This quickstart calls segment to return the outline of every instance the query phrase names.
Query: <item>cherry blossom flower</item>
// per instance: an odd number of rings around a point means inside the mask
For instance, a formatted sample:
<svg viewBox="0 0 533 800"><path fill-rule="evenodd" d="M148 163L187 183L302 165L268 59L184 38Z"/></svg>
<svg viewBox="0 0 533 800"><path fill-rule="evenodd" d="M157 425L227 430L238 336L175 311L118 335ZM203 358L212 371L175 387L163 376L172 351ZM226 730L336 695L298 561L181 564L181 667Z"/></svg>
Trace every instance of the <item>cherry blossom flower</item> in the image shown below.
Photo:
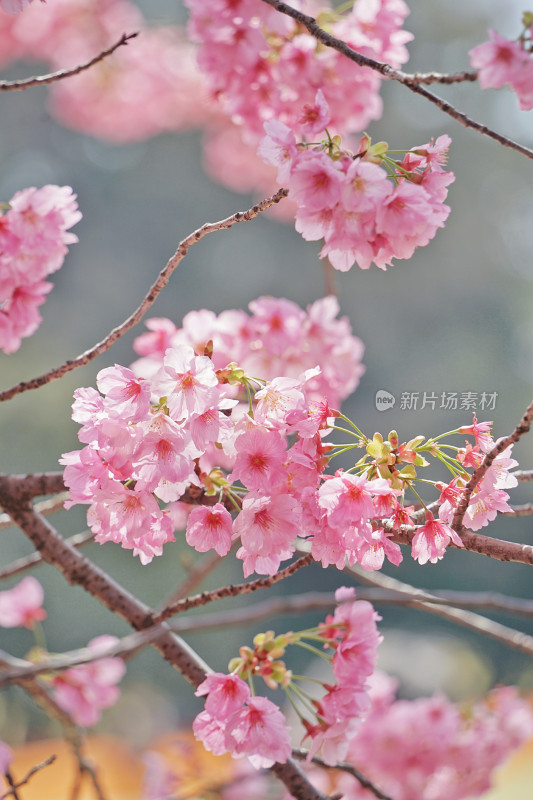
<svg viewBox="0 0 533 800"><path fill-rule="evenodd" d="M428 562L435 563L443 557L450 540L458 547L463 547L462 541L452 528L445 524L439 519L435 520L431 512L427 511L425 525L419 528L412 541L412 557L422 565Z"/></svg>
<svg viewBox="0 0 533 800"><path fill-rule="evenodd" d="M171 417L179 421L193 414L200 415L218 403L219 395L217 388L218 382L211 360L204 356L197 357L192 348L185 345L179 348L171 348L166 352L161 371L155 379L154 391L161 397L165 396Z"/></svg>
<svg viewBox="0 0 533 800"><path fill-rule="evenodd" d="M77 242L77 236L66 231L81 219L72 188L47 185L40 189L30 188L17 192L9 202L7 212L0 216L0 348L6 353L13 353L20 347L21 339L32 335L40 325L41 317L37 309L44 302L53 285L43 279L62 266L67 250L67 245Z"/></svg>
<svg viewBox="0 0 533 800"><path fill-rule="evenodd" d="M193 724L193 730L197 739L203 742L205 747L216 755L229 751L235 759L247 755L255 768L269 767L276 762L285 763L291 752L289 732L284 716L276 705L266 698L258 696L252 696L248 685L237 676L215 673L208 676L195 692L197 696L207 695L205 710L196 717Z"/></svg>
<svg viewBox="0 0 533 800"><path fill-rule="evenodd" d="M100 392L106 396L106 408L113 411L119 416L132 422L137 422L146 417L150 407L150 384L147 380L137 378L132 371L118 365L100 370L97 376L97 385Z"/></svg>
<svg viewBox="0 0 533 800"><path fill-rule="evenodd" d="M400 564L403 558L400 546L389 539L392 533L386 533L383 528L373 529L369 535L365 531L361 531L360 537L360 542L357 549L357 559L359 564L366 570L372 571L381 569L386 556L391 563L397 566Z"/></svg>
<svg viewBox="0 0 533 800"><path fill-rule="evenodd" d="M225 717L241 709L251 696L250 688L246 682L234 674L212 673L198 686L195 695L199 697L207 695L205 706L206 711L217 717Z"/></svg>
<svg viewBox="0 0 533 800"><path fill-rule="evenodd" d="M44 620L47 615L42 606L44 594L41 584L32 576L24 577L13 589L0 592L0 626L7 628L22 626L32 628L36 622Z"/></svg>
<svg viewBox="0 0 533 800"><path fill-rule="evenodd" d="M508 85L514 90L518 97L521 110L530 110L533 106L533 62L528 52L521 41L510 41L493 30L489 30L490 41L482 43L471 50L469 54L472 66L478 69L478 78L482 89L497 88Z"/></svg>
<svg viewBox="0 0 533 800"><path fill-rule="evenodd" d="M240 480L247 488L253 491L262 491L269 494L275 487L286 483L287 477L283 465L286 453L286 447L284 439L278 432L259 427L243 433L236 439L235 446L237 454L233 470L228 479L232 481Z"/></svg>
<svg viewBox="0 0 533 800"><path fill-rule="evenodd" d="M110 647L119 641L116 636L102 635L91 640L87 647L95 652L95 660L90 663L71 668L52 679L54 699L61 708L69 713L76 724L86 727L96 724L101 716L101 710L115 704L120 694L117 685L125 674L126 669L123 659L116 657L108 657L98 658L98 653Z"/></svg>
<svg viewBox="0 0 533 800"><path fill-rule="evenodd" d="M281 562L289 558L294 551L293 540L300 534L299 521L299 511L297 501L287 494L277 494L271 497L250 493L243 501L242 510L235 519L233 526L234 533L240 535L242 547L237 551L237 558L242 559L245 578L255 571L261 574L274 575L277 571Z"/></svg>
<svg viewBox="0 0 533 800"><path fill-rule="evenodd" d="M187 520L186 541L199 552L205 552L213 548L219 556L227 555L231 547L232 529L232 516L222 504L218 503L211 507L197 507L192 510Z"/></svg>

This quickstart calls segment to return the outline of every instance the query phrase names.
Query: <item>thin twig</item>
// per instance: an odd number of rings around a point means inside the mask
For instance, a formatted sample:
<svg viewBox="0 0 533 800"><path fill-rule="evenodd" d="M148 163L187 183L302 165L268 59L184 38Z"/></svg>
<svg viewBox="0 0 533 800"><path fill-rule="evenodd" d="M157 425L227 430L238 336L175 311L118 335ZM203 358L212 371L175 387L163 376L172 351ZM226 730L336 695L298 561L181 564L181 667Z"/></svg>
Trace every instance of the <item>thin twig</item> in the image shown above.
<svg viewBox="0 0 533 800"><path fill-rule="evenodd" d="M27 556L22 557L12 562L0 571L0 580L4 580L34 567L43 562L41 553L35 552ZM94 540L94 533L89 530L73 535L65 540L74 547L81 547L89 543Z"/></svg>
<svg viewBox="0 0 533 800"><path fill-rule="evenodd" d="M42 501L35 506L36 510L41 514L45 516L54 513L63 508L65 502L69 497L69 492L64 492L56 497ZM8 528L13 526L11 518L6 514L0 514L0 529Z"/></svg>
<svg viewBox="0 0 533 800"><path fill-rule="evenodd" d="M106 351L129 330L139 322L152 305L170 279L171 275L187 254L190 247L206 236L217 231L230 229L234 224L251 220L287 196L288 190L281 188L272 196L259 202L245 212L238 212L223 220L213 223L207 223L180 242L175 252L159 275L138 307L125 321L115 328L101 341L74 359L66 361L64 364L28 381L22 382L0 393L0 402L6 401L21 393L38 388L62 377L74 369L87 364Z"/></svg>
<svg viewBox="0 0 533 800"><path fill-rule="evenodd" d="M24 482L19 483L11 476L0 476L0 503L43 555L44 560L56 566L68 582L80 586L138 631L153 625L154 611L117 583L114 579L69 545L47 521L36 513L24 495ZM167 626L166 632L151 644L196 688L211 670L196 652ZM290 758L285 764L275 764L270 769L284 784L297 800L327 800L326 796L312 785L304 774Z"/></svg>
<svg viewBox="0 0 533 800"><path fill-rule="evenodd" d="M11 789L0 797L0 800L4 800L10 796L17 797L15 790L16 790L27 784L34 774L39 771L52 764L56 760L57 756L54 754L44 761L31 768L23 780L13 784L9 779L10 776L6 772L6 778L7 776L10 783Z"/></svg>
<svg viewBox="0 0 533 800"><path fill-rule="evenodd" d="M181 599L152 615L152 624L157 624L164 621L177 614L196 607L202 606L220 599L253 593L258 590L269 588L273 585L291 576L300 569L311 564L313 560L311 554L307 554L274 575L241 584L230 584L211 591L206 591L194 596Z"/></svg>
<svg viewBox="0 0 533 800"><path fill-rule="evenodd" d="M515 478L520 482L533 481L533 470L519 470L521 471L516 471L512 473Z"/></svg>
<svg viewBox="0 0 533 800"><path fill-rule="evenodd" d="M533 503L516 506L512 506L510 511L500 512L503 516L510 516L514 517L521 516L527 516L533 514Z"/></svg>
<svg viewBox="0 0 533 800"><path fill-rule="evenodd" d="M305 27L311 35L324 45L336 50L358 65L364 67L368 67L385 77L396 81L407 87L411 91L423 97L465 127L470 128L481 134L491 138L503 146L514 150L533 160L533 150L522 145L474 120L422 86L420 80L414 79L412 75L393 68L389 65L358 53L343 41L330 34L318 25L316 19L293 8L280 0L261 0L266 4L294 19Z"/></svg>
<svg viewBox="0 0 533 800"><path fill-rule="evenodd" d="M452 607L445 607L437 603L417 600L416 597L418 590L411 585L377 572L370 573L357 566L345 568L354 575L363 583L407 595L410 599L409 606L430 612L435 615L487 636L515 649L533 656L533 637L521 632L503 625L473 612Z"/></svg>
<svg viewBox="0 0 533 800"><path fill-rule="evenodd" d="M49 692L35 676L30 675L14 678L13 682L29 695L36 704L46 713L49 718L54 719L62 726L66 739L72 748L75 757L78 763L78 768L80 773L86 772L90 777L96 792L97 800L106 800L100 787L96 770L86 759L83 753L83 737L81 731L74 723L68 713L59 706ZM11 664L21 661L8 656L7 660L0 659L0 666L9 668Z"/></svg>
<svg viewBox="0 0 533 800"><path fill-rule="evenodd" d="M181 619L171 624L171 629L178 634L193 634L229 627L241 627L280 616L330 610L335 604L334 592L309 592L300 595L275 598L234 610L207 614ZM0 673L0 688L4 685L24 677L36 676L45 673L58 672L103 658L118 657L129 659L153 642L168 629L159 624L140 632L131 634L95 654L91 648L81 648L52 656L38 663L31 662L16 658L0 650L0 660L6 666ZM369 601L373 604L383 604L401 606L411 606L416 603L419 608L423 602L438 606L460 606L464 608L481 608L533 617L533 601L525 599L505 596L497 593L480 592L441 591L430 594L426 590L412 587L410 592L396 589L376 588L357 588L357 599Z"/></svg>
<svg viewBox="0 0 533 800"><path fill-rule="evenodd" d="M319 766L328 769L337 769L349 773L360 783L362 787L370 791L380 800L392 800L392 798L381 790L355 767L347 762L339 762L333 765L328 764L322 759L318 757L312 757L310 761ZM308 751L301 749L293 749L292 752L293 757L299 760L308 760Z"/></svg>
<svg viewBox="0 0 533 800"><path fill-rule="evenodd" d="M38 86L50 84L79 74L89 69L106 58L123 45L127 45L129 41L138 36L138 32L130 34L123 34L119 41L93 58L88 62L71 69L66 69L48 74L15 81L0 81L0 91L19 91Z"/></svg>
<svg viewBox="0 0 533 800"><path fill-rule="evenodd" d="M478 71L462 71L457 73L439 73L435 72L425 73L418 73L406 74L410 82L418 84L430 84L437 83L445 85L449 85L464 82L475 82L478 78Z"/></svg>
<svg viewBox="0 0 533 800"><path fill-rule="evenodd" d="M203 555L189 570L184 581L169 595L161 605L160 610L167 608L190 594L223 560L216 552L208 552Z"/></svg>

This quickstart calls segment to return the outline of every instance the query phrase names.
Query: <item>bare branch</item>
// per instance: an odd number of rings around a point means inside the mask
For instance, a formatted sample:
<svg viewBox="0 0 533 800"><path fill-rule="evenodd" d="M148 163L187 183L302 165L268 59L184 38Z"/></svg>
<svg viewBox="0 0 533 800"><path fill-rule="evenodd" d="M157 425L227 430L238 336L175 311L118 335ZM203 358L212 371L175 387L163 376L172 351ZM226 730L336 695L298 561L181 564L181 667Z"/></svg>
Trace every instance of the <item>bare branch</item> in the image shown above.
<svg viewBox="0 0 533 800"><path fill-rule="evenodd" d="M207 552L190 568L185 579L169 596L161 605L159 610L163 610L187 596L221 563L222 559L216 552Z"/></svg>
<svg viewBox="0 0 533 800"><path fill-rule="evenodd" d="M219 629L225 627L248 625L265 619L269 620L278 616L328 610L335 604L334 593L310 592L295 596L272 598L265 601L241 608L223 612L215 612L189 618L180 619L172 623L172 629L179 633L199 633L208 629ZM358 588L356 598L376 604L411 605L413 601L424 602L439 606L459 606L463 608L484 608L496 611L528 616L533 616L533 600L505 596L498 593L479 592L440 591L429 594L426 590L413 587L413 591L400 593L396 590L381 588Z"/></svg>
<svg viewBox="0 0 533 800"><path fill-rule="evenodd" d="M12 562L0 571L0 580L4 580L34 567L43 562L43 558L37 551L25 557L22 557ZM66 539L69 544L77 548L89 543L94 540L94 533L89 530L74 535Z"/></svg>
<svg viewBox="0 0 533 800"><path fill-rule="evenodd" d="M533 470L522 470L520 471L516 471L512 473L516 479L520 482L533 481Z"/></svg>
<svg viewBox="0 0 533 800"><path fill-rule="evenodd" d="M203 606L216 600L252 593L258 590L269 588L273 585L291 576L300 569L311 564L313 560L311 554L307 554L272 576L241 584L230 584L211 591L207 591L197 595L179 600L154 614L152 618L152 624L157 624L177 614L199 606Z"/></svg>
<svg viewBox="0 0 533 800"><path fill-rule="evenodd" d="M345 568L348 571L355 575L364 583L384 589L388 589L406 595L411 598L410 606L428 611L435 615L487 636L528 654L533 654L533 637L516 630L500 624L473 612L452 607L444 607L438 603L417 600L417 595L419 591L411 585L377 572L370 573L357 566ZM427 592L422 593L427 596Z"/></svg>
<svg viewBox="0 0 533 800"><path fill-rule="evenodd" d="M190 247L209 234L231 228L234 224L251 220L286 197L288 193L287 189L281 188L273 196L259 202L245 212L238 212L223 220L213 223L207 223L180 242L177 249L157 278L139 306L125 321L115 328L101 341L77 357L39 376L28 381L22 382L0 393L0 402L6 401L17 395L27 391L36 389L62 377L74 369L87 364L106 351L129 330L137 324L152 305L162 290L168 283L173 272L186 256Z"/></svg>
<svg viewBox="0 0 533 800"><path fill-rule="evenodd" d="M6 776L11 786L11 789L0 797L0 800L4 800L9 797L12 796L16 798L16 790L27 784L34 774L52 764L56 760L57 756L56 755L52 755L44 761L32 767L24 778L16 783L12 782L12 777L6 773Z"/></svg>
<svg viewBox="0 0 533 800"><path fill-rule="evenodd" d="M62 470L53 472L37 473L9 476L0 474L0 480L5 477L12 477L16 488L17 498L27 500L31 499L38 496L63 493L65 489Z"/></svg>
<svg viewBox="0 0 533 800"><path fill-rule="evenodd" d="M383 76L399 82L413 92L423 97L465 127L470 128L496 141L504 147L517 151L528 158L533 159L533 150L522 145L474 120L422 86L420 81L416 77L393 68L389 65L358 53L343 41L331 35L318 25L316 19L293 8L280 0L261 0L266 4L294 19L305 27L309 33L326 46L334 49L358 65L364 67L369 67Z"/></svg>
<svg viewBox="0 0 533 800"><path fill-rule="evenodd" d="M121 617L138 631L154 625L155 612L118 584L114 579L69 545L47 521L36 513L27 500L20 498L21 487L12 476L0 476L0 503L43 555L43 559L57 567L69 583L81 586L114 613ZM211 670L195 651L164 623L165 631L151 644L196 688ZM328 800L323 794L313 787L307 778L291 759L284 764L276 764L270 769L298 800Z"/></svg>
<svg viewBox="0 0 533 800"><path fill-rule="evenodd" d="M71 69L66 69L45 75L14 81L0 81L0 92L17 91L23 90L34 87L50 84L76 75L89 69L93 66L102 61L117 50L120 46L127 45L129 41L138 36L138 32L126 35L124 33L121 38L113 45L100 53L88 62Z"/></svg>
<svg viewBox="0 0 533 800"><path fill-rule="evenodd" d="M502 516L509 516L513 517L520 516L527 516L533 514L533 503L516 506L512 506L511 511L501 512Z"/></svg>
<svg viewBox="0 0 533 800"><path fill-rule="evenodd" d="M480 554L493 559L501 561L533 565L533 546L499 539L469 531L463 526L453 526L454 530L460 535L463 545L463 549ZM401 545L411 545L413 539L417 529L413 527L403 527L401 534L385 522L383 526L386 531L392 532L391 540ZM451 541L448 546L453 548L458 547Z"/></svg>
<svg viewBox="0 0 533 800"><path fill-rule="evenodd" d="M37 512L45 516L54 513L63 508L64 503L69 497L69 492L65 492L55 497L44 501L42 501L35 506ZM11 527L13 524L8 514L0 514L0 529Z"/></svg>
<svg viewBox="0 0 533 800"><path fill-rule="evenodd" d="M360 783L363 788L367 789L375 795L380 800L393 800L390 796L386 794L361 773L357 768L350 764L345 762L339 762L334 765L329 765L320 758L314 757L309 760L319 766L328 769L337 769L349 773ZM293 757L299 760L307 760L308 751L300 749L293 749L292 752Z"/></svg>
<svg viewBox="0 0 533 800"><path fill-rule="evenodd" d="M438 83L444 85L449 85L464 82L475 82L478 78L478 71L461 71L461 72L449 74L432 72L428 73L415 73L407 75L411 83L420 84L429 84Z"/></svg>

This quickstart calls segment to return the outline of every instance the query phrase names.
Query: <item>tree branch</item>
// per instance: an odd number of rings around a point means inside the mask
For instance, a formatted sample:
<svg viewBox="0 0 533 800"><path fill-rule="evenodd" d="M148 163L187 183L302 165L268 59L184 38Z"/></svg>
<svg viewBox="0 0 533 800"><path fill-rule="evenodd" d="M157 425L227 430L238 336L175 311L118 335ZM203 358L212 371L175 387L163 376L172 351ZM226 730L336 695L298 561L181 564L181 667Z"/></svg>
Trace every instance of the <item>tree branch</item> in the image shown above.
<svg viewBox="0 0 533 800"><path fill-rule="evenodd" d="M34 567L44 562L39 552L35 552L27 556L19 558L12 562L0 571L0 580L4 580ZM74 547L80 547L94 540L94 535L92 531L88 530L74 535L65 540Z"/></svg>
<svg viewBox="0 0 533 800"><path fill-rule="evenodd" d="M287 189L281 188L272 196L256 204L245 212L238 212L223 220L213 223L206 223L183 240L160 274L137 309L122 323L111 331L104 339L74 359L69 360L60 366L28 381L22 382L0 393L0 402L6 401L17 395L27 391L36 389L62 377L74 369L87 364L106 351L129 330L139 322L152 305L162 290L168 283L173 272L186 256L190 247L209 234L222 230L230 229L234 224L251 220L286 197L288 193Z"/></svg>
<svg viewBox="0 0 533 800"><path fill-rule="evenodd" d="M35 506L36 511L44 516L55 513L57 511L63 508L64 502L69 499L69 492L64 492L55 497L47 500L42 501ZM0 514L0 529L12 527L13 524L11 518L6 514Z"/></svg>
<svg viewBox="0 0 533 800"><path fill-rule="evenodd" d="M262 578L242 584L230 584L211 591L206 591L192 597L184 598L153 614L152 623L157 624L177 614L196 607L202 606L220 599L253 593L258 590L269 588L273 585L291 576L300 569L311 564L313 560L311 554L306 554L273 576Z"/></svg>
<svg viewBox="0 0 533 800"><path fill-rule="evenodd" d="M71 69L66 69L45 75L14 81L0 81L0 92L15 91L19 91L38 86L50 84L76 75L89 69L96 64L100 62L110 55L123 45L127 45L129 41L138 36L138 32L127 35L123 34L119 41L99 54L88 62Z"/></svg>
<svg viewBox="0 0 533 800"><path fill-rule="evenodd" d="M13 477L5 476L0 479L0 503L41 553L44 560L56 566L68 582L82 587L114 613L121 617L138 631L153 625L155 612L122 587L110 576L69 545L46 520L37 514L28 501L20 498L21 486ZM195 651L164 623L165 631L151 645L196 688L211 670ZM325 796L311 785L306 777L291 759L284 764L276 764L270 769L298 800L328 800Z"/></svg>
<svg viewBox="0 0 533 800"><path fill-rule="evenodd" d="M340 762L334 765L329 765L320 758L312 757L311 762L321 767L328 769L336 769L347 772L351 775L360 783L362 787L370 791L380 800L393 800L390 796L386 794L361 773L360 771L351 764L344 762ZM292 752L294 758L301 760L307 760L308 751L299 749L293 749Z"/></svg>
<svg viewBox="0 0 533 800"><path fill-rule="evenodd" d="M370 573L357 566L345 568L347 572L354 574L363 583L407 595L412 600L408 604L415 608L428 611L435 615L492 638L515 649L520 650L529 654L533 654L533 637L472 612L452 607L444 607L438 604L438 597L435 604L432 597L430 602L417 600L418 590L411 585L377 572ZM427 596L429 592L422 593Z"/></svg>
<svg viewBox="0 0 533 800"><path fill-rule="evenodd" d="M522 145L474 120L422 86L422 82L414 76L393 68L389 65L358 53L343 41L330 34L318 25L316 19L293 8L280 0L261 0L266 4L297 21L306 28L308 32L324 45L337 51L361 67L368 67L385 77L399 82L411 91L423 97L465 127L470 128L496 141L503 146L516 151L528 158L533 159L533 150Z"/></svg>

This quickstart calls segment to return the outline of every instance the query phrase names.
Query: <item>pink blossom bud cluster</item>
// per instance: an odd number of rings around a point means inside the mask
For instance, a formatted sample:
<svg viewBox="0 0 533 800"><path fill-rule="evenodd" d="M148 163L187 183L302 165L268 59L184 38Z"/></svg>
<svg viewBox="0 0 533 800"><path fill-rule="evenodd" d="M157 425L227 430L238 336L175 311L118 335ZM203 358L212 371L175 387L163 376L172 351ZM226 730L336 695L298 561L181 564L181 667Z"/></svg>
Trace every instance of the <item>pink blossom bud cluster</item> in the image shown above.
<svg viewBox="0 0 533 800"><path fill-rule="evenodd" d="M301 134L306 126L305 104L313 105L316 88L321 87L331 111L332 123L339 132L361 131L383 111L379 93L381 78L377 73L360 67L330 48L324 48L297 22L254 0L185 0L191 12L189 32L192 39L200 44L198 59L201 70L206 73L212 94L222 102L225 112L253 137L260 137L264 120L275 118ZM329 31L360 53L399 67L408 60L405 44L414 37L401 28L409 10L403 0L358 0L346 14L340 16L326 4L320 9L315 2L297 2L292 6L317 15Z"/></svg>
<svg viewBox="0 0 533 800"><path fill-rule="evenodd" d="M102 709L112 707L119 698L120 692L117 686L126 672L125 662L119 657L99 657L99 653L107 650L119 641L117 637L109 635L102 635L92 639L86 647L93 652L95 661L68 669L50 679L54 698L59 706L70 715L76 724L85 727L93 726L99 721Z"/></svg>
<svg viewBox="0 0 533 800"><path fill-rule="evenodd" d="M9 628L23 626L31 629L36 622L44 620L47 615L42 606L44 598L44 593L41 585L33 576L28 576L21 581L11 589L0 592L0 627Z"/></svg>
<svg viewBox="0 0 533 800"><path fill-rule="evenodd" d="M331 662L335 680L333 684L323 684L326 693L319 700L308 698L302 718L306 732L304 739L311 738L310 759L320 751L325 763L332 764L344 759L361 719L369 704L368 681L375 667L378 646L381 640L375 623L380 619L369 602L354 601L354 590L344 587L336 591L336 598L339 605L334 614L318 627L318 633L313 638L304 632L288 634L292 644L310 637L324 642L324 648L334 650ZM254 767L268 767L275 762L284 763L290 755L291 749L288 726L279 708L264 697L252 696L248 684L234 673L227 675L216 673L207 677L197 690L197 696L207 695L204 711L196 717L193 727L196 738L204 743L205 747L217 755L229 752L235 757L247 755ZM268 675L266 653L260 654L249 663L256 665L254 670L247 665L247 675ZM315 721L311 722L307 719L311 705L315 707ZM273 652L280 651L278 640L267 639L274 648ZM286 692L291 691L291 681L285 684ZM271 662L271 673L275 670L276 662ZM304 693L300 690L295 699L301 698Z"/></svg>
<svg viewBox="0 0 533 800"><path fill-rule="evenodd" d="M454 181L454 174L443 169L451 139L447 135L408 151L401 163L383 157L387 147L384 143L379 156L369 145L368 137L363 137L357 154L340 149L338 137L328 137L318 145L310 146L298 144L293 130L277 119L265 123L266 137L261 141L259 153L267 162L278 167L278 180L289 189L289 198L297 203L296 228L307 241L325 239L320 256L328 258L333 267L346 272L356 263L361 269L368 269L372 263L385 270L394 258L409 259L417 247L427 245L448 217L451 208L444 204L448 185ZM318 123L322 132L328 115L320 89L314 101Z"/></svg>
<svg viewBox="0 0 533 800"><path fill-rule="evenodd" d="M361 362L365 345L353 335L348 317L338 318L339 306L336 297L330 296L316 301L304 310L294 303L284 298L261 297L249 303L250 315L241 310L227 310L217 316L211 310L192 311L184 317L181 329L168 319L150 319L147 323L150 332L141 335L134 341L134 349L142 358L130 367L141 377L150 377L160 366L167 348L181 344L191 345L197 354L202 354L208 342L213 341L212 359L216 369L221 369L231 362L236 362L248 374L271 380L279 376L296 378L305 371L318 365L321 371L306 382L306 396L314 401L327 397L331 406L337 407L354 391L365 368Z"/></svg>
<svg viewBox="0 0 533 800"><path fill-rule="evenodd" d="M412 800L416 798L431 798L435 800L458 800L481 795L489 789L493 770L533 734L533 716L530 708L513 687L502 687L493 691L485 701L462 710L442 696L413 700L394 700L395 681L379 673L374 676L371 707L356 736L350 744L347 760L359 768L386 793L397 800ZM363 790L352 790L353 780L345 796L351 800L366 800L370 796Z"/></svg>
<svg viewBox="0 0 533 800"><path fill-rule="evenodd" d="M485 42L472 49L469 54L472 67L478 69L478 80L483 89L510 86L517 96L521 110L533 110L533 60L532 56L533 38L533 25L530 21L526 34L516 41L510 41L493 30L489 30L490 41Z"/></svg>
<svg viewBox="0 0 533 800"><path fill-rule="evenodd" d="M62 266L69 245L78 241L77 236L66 231L82 218L71 188L48 185L40 189L30 188L17 192L9 202L7 211L0 217L0 349L7 353L12 353L20 347L21 339L34 333L42 321L38 307L43 304L53 285L44 279Z"/></svg>

